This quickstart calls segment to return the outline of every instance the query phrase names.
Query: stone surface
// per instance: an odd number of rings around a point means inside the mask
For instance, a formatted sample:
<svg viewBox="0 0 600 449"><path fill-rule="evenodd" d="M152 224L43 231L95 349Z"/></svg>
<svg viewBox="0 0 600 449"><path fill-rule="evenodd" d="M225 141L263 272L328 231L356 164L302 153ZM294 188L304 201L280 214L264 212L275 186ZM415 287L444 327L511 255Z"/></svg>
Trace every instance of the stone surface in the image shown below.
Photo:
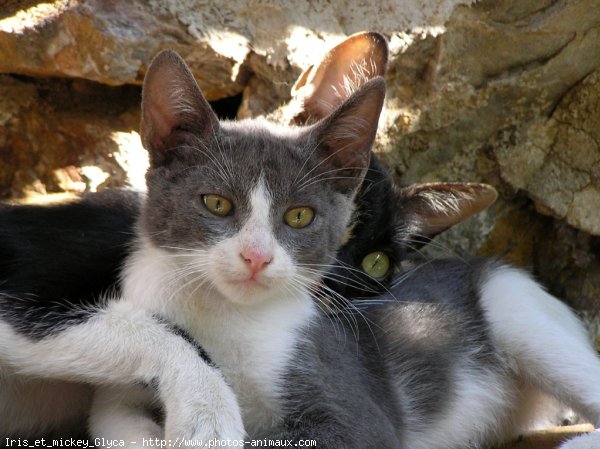
<svg viewBox="0 0 600 449"><path fill-rule="evenodd" d="M600 70L595 70L562 98L549 119L542 119L526 132L522 143L509 147L498 149L497 154L503 177L515 187L527 190L535 201L541 211L563 219L572 226L596 235L600 234Z"/></svg>
<svg viewBox="0 0 600 449"><path fill-rule="evenodd" d="M25 79L0 74L0 197L22 197L28 194L42 194L56 192L83 192L107 186L117 186L129 183L128 158L143 156L142 149L129 141L122 145L126 135L136 132L139 120L139 104L140 88L133 86L119 89L82 81ZM134 171L130 173L139 184L139 174Z"/></svg>
<svg viewBox="0 0 600 449"><path fill-rule="evenodd" d="M208 99L217 99L242 92L243 84L237 79L244 76L239 70L240 61L218 52L206 41L199 41L190 36L176 18L156 13L144 0L133 0L125 2L114 0L58 0L47 3L41 3L25 1L13 1L4 6L0 20L0 73L7 73L51 77L76 77L111 85L141 84L146 69L153 56L163 48L172 48L184 56L194 71L199 83Z"/></svg>
<svg viewBox="0 0 600 449"><path fill-rule="evenodd" d="M409 0L400 5L394 0L381 1L377 8L350 0L332 2L325 0L310 2L283 0L272 2L257 2L253 0L222 2L215 0L132 0L125 2L114 0L55 0L44 3L27 0L9 0L0 7L0 73L15 73L33 76L76 77L113 85L140 83L151 59L160 49L169 48L176 50L186 59L208 99L213 100L241 93L249 75L246 69L251 55L259 56L268 63L271 81L277 80L273 74L300 68L311 63L345 35L368 29L376 29L390 33L412 27L441 27L456 4L471 2L458 0L439 0L418 6Z"/></svg>
<svg viewBox="0 0 600 449"><path fill-rule="evenodd" d="M581 434L593 431L595 429L590 425L573 425L571 426L555 427L531 433L531 434L523 436L516 441L503 447L503 449L551 449L558 448L562 443L568 439L573 438Z"/></svg>

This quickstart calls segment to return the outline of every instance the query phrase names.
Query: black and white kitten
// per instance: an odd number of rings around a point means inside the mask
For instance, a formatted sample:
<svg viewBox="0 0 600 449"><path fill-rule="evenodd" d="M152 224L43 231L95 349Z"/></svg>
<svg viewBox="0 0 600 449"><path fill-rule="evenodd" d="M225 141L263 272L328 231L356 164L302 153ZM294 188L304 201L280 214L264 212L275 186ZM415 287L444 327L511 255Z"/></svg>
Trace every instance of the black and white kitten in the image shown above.
<svg viewBox="0 0 600 449"><path fill-rule="evenodd" d="M174 53L160 54L150 68L144 84L142 135L152 161L148 176L148 196L141 215L138 245L124 269L124 303L175 323L206 351L238 398L245 429L249 436L298 440L315 439L320 447L361 448L465 448L500 443L517 432L530 411L520 396L535 387L568 402L596 424L600 424L600 363L580 322L568 309L520 271L494 262L474 260L462 265L453 260L422 265L380 299L381 305L366 304L354 311L354 319L336 326L318 308L312 296L328 261L341 245L353 213L355 195L364 177L384 95L384 83L379 77L367 82L327 118L306 129L287 129L262 122L218 123L185 65ZM151 399L151 391L99 388L91 418L95 434L117 438L163 435L144 407ZM571 440L562 447L571 449L598 446L600 434L595 433ZM214 419L231 404L220 407L217 399L208 419ZM220 384L215 397L223 397Z"/></svg>

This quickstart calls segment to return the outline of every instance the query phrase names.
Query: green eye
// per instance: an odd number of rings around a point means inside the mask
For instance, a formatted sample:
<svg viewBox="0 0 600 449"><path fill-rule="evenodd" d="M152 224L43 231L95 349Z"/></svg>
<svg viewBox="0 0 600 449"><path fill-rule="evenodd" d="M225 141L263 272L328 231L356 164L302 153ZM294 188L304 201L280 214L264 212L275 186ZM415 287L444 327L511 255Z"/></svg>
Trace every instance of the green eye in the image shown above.
<svg viewBox="0 0 600 449"><path fill-rule="evenodd" d="M213 194L206 195L202 195L203 202L208 210L215 215L222 217L227 216L231 211L233 206L231 201L219 195Z"/></svg>
<svg viewBox="0 0 600 449"><path fill-rule="evenodd" d="M389 271L390 265L389 257L384 253L380 251L376 251L378 252L373 252L364 257L361 264L364 271L372 277L376 279L381 279L385 277Z"/></svg>
<svg viewBox="0 0 600 449"><path fill-rule="evenodd" d="M313 221L314 217L314 212L312 208L306 207L295 207L297 208L292 208L287 211L284 216L285 221L290 227L298 229L303 228L309 225Z"/></svg>

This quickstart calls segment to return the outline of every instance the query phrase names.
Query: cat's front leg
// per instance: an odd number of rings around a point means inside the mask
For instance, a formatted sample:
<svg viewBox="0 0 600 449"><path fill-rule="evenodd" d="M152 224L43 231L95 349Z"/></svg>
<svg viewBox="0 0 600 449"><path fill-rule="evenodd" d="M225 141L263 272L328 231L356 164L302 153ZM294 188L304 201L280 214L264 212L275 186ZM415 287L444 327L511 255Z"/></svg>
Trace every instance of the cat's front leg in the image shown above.
<svg viewBox="0 0 600 449"><path fill-rule="evenodd" d="M66 319L62 328L34 340L5 321L0 321L0 365L6 365L15 376L30 376L90 383L97 385L133 385L140 383L156 385L159 398L166 412L165 438L205 439L219 437L243 439L244 431L240 411L235 396L218 369L211 366L202 359L197 348L171 327L137 306L123 301L110 301L100 310L90 311L90 316L84 321L73 325Z"/></svg>
<svg viewBox="0 0 600 449"><path fill-rule="evenodd" d="M154 421L152 410L160 405L154 389L143 385L113 386L100 386L95 389L89 424L92 437L112 441L125 441L129 447L148 447L146 441L159 439L170 446L188 443L204 444L209 441L239 440L243 438L244 432L239 420L236 398L231 394L223 395L221 378L212 383L210 377L199 379L197 383L190 385L183 376L179 382L173 382L181 391L170 390L163 393L166 412L165 430ZM195 377L194 368L199 369L193 357L187 364L179 366L182 371L188 371L191 378Z"/></svg>
<svg viewBox="0 0 600 449"><path fill-rule="evenodd" d="M91 437L95 440L106 441L125 441L130 448L141 448L148 445L147 440L163 440L164 436L163 430L152 415L152 409L158 405L155 399L154 391L143 385L134 385L132 386L100 386L95 389L94 396L89 418L89 428Z"/></svg>
<svg viewBox="0 0 600 449"><path fill-rule="evenodd" d="M228 406L220 410L197 409L177 414L177 411L170 413L170 420L174 423L167 432L156 422L153 410L159 406L154 389L141 385L132 386L104 386L96 388L89 420L90 434L95 441L123 441L130 449L164 445L170 447L176 446L209 447L212 443L217 447L227 447L224 443L228 439L236 442L242 438L243 429L229 428L227 423L235 423L238 416L229 416ZM186 415L196 416L199 412L206 424L200 426L196 423L186 423ZM191 391L188 398L192 398Z"/></svg>
<svg viewBox="0 0 600 449"><path fill-rule="evenodd" d="M196 358L177 367L177 373L158 381L158 390L163 392L166 416L165 427L165 440L170 444L183 439L194 442L200 442L229 440L244 440L245 433L237 400L232 390L228 387L219 371L213 368L209 368L202 360ZM207 368L212 369L213 373L207 373Z"/></svg>
<svg viewBox="0 0 600 449"><path fill-rule="evenodd" d="M199 446L215 443L224 448L223 442L229 440L240 440L243 436L243 429L236 428L238 416L230 413L232 408L228 403L220 403L221 398L215 396L207 398L199 404L193 400L193 390L187 396L189 403L182 406L173 405L174 409L167 413L166 433L155 420L152 411L159 405L153 389L140 385L131 386L107 386L97 387L95 392L89 420L90 432L94 439L98 438L108 441L125 441L129 448L148 447L148 440L156 441L158 439L171 447L185 444ZM195 416L201 416L200 421Z"/></svg>

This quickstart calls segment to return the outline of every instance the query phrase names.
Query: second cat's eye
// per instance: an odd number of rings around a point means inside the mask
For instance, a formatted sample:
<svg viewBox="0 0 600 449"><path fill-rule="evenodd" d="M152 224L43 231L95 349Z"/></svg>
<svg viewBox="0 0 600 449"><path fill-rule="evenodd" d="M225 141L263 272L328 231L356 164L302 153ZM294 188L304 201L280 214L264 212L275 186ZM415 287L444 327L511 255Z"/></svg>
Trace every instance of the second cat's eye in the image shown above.
<svg viewBox="0 0 600 449"><path fill-rule="evenodd" d="M390 261L388 256L384 252L380 251L370 253L364 257L361 264L362 268L367 274L376 279L382 279L387 275L390 268Z"/></svg>
<svg viewBox="0 0 600 449"><path fill-rule="evenodd" d="M222 196L215 194L205 194L207 195L202 195L202 199L205 206L210 212L217 216L222 217L229 215L231 213L233 206L230 200Z"/></svg>
<svg viewBox="0 0 600 449"><path fill-rule="evenodd" d="M287 225L291 226L290 227L298 229L303 228L311 224L314 218L314 210L309 207L297 207L288 209L284 215L284 219Z"/></svg>

